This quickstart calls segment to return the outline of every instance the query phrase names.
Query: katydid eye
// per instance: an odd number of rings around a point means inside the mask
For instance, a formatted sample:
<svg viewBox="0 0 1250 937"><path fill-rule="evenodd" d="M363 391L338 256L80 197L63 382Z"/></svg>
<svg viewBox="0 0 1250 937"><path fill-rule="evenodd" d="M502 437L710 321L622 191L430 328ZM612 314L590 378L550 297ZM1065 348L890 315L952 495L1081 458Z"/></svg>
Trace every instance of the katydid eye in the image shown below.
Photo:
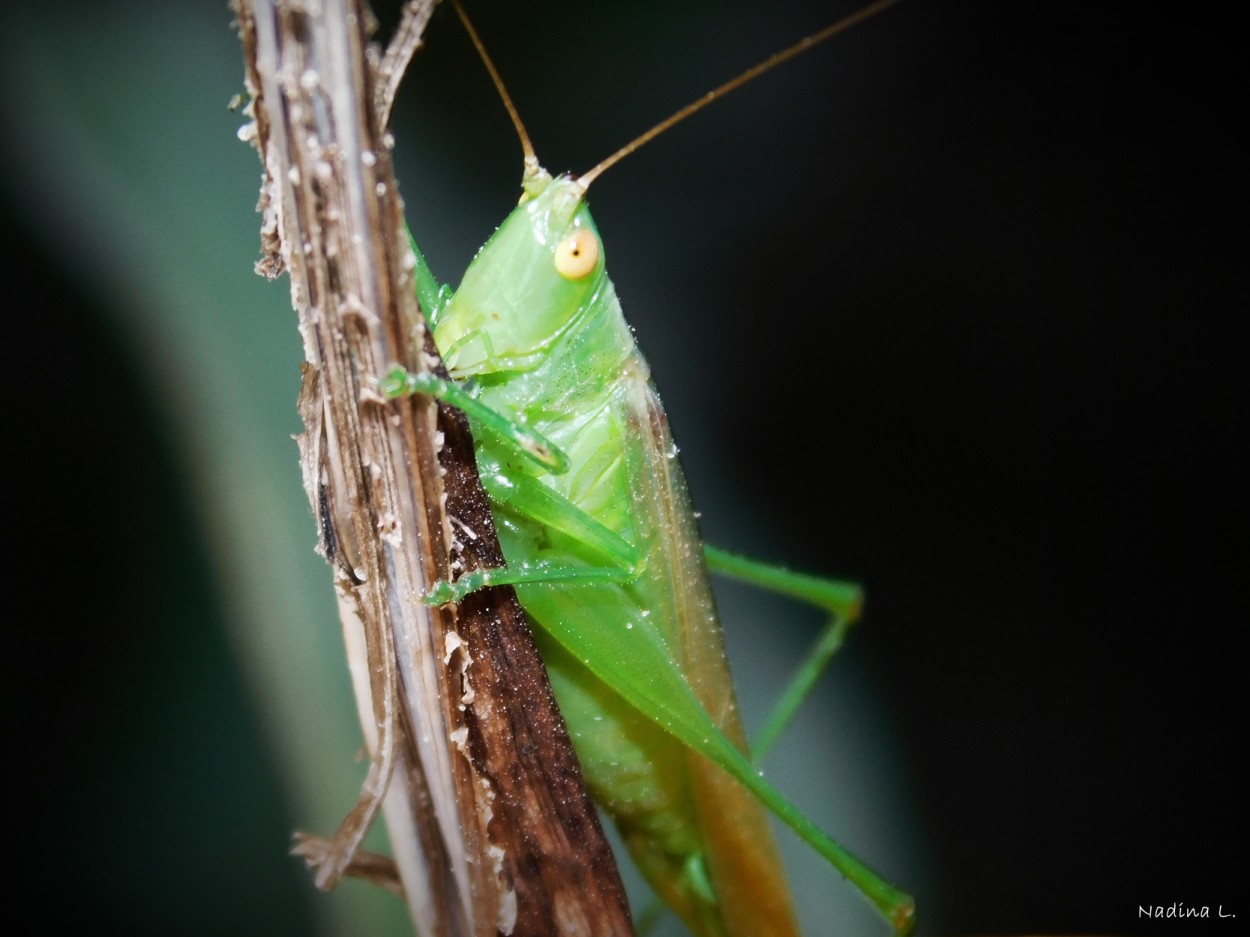
<svg viewBox="0 0 1250 937"><path fill-rule="evenodd" d="M598 241L592 231L586 228L578 228L559 245L555 252L554 264L557 272L566 279L575 280L585 277L595 269L600 253Z"/></svg>

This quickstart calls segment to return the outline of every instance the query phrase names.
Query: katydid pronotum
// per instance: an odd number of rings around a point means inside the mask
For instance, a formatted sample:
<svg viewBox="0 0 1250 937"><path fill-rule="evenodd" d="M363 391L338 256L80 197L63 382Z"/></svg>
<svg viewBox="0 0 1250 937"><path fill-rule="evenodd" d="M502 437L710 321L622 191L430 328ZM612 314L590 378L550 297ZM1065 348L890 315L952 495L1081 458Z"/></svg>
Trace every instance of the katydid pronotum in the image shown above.
<svg viewBox="0 0 1250 937"><path fill-rule="evenodd" d="M699 937L797 934L798 930L767 816L771 811L855 885L899 934L914 928L914 903L826 835L762 777L747 748L708 578L708 567L822 606L832 615L822 646L825 660L859 612L860 594L854 585L793 574L703 547L662 408L606 272L602 243L584 200L587 187L603 170L669 125L745 81L895 1L879 1L766 61L678 114L580 177L552 176L541 167L505 93L525 149L524 197L470 264L457 291L438 286L414 243L418 294L453 382L393 370L380 382L384 394L431 393L464 410L473 424L482 481L491 500L507 567L474 571L435 586L426 601L447 604L487 585L512 584L536 628L536 635L593 797L613 818L635 862L656 892ZM820 670L813 665L787 694L762 743L769 744Z"/></svg>

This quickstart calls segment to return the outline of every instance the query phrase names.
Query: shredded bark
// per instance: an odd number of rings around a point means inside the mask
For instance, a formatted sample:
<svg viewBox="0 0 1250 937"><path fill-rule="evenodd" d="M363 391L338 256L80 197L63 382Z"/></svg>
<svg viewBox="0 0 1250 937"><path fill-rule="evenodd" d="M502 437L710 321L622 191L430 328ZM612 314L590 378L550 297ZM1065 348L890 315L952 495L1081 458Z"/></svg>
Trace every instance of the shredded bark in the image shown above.
<svg viewBox="0 0 1250 937"><path fill-rule="evenodd" d="M442 370L416 302L412 269L384 120L400 73L418 43L430 3L410 3L392 54L382 58L368 40L374 19L361 0L239 0L237 11L254 123L247 134L263 158L261 274L288 274L306 357L299 408L306 427L299 444L305 485L320 528L320 550L330 562L370 764L360 798L332 839L300 836L295 850L316 870L317 885L330 889L347 873L399 885L420 935L632 935L624 892L522 610L510 588L483 589L453 608L429 608L419 600L432 584L463 568L503 565L488 505L480 487L468 427L461 413L419 396L388 402L377 393L376 381L397 361L411 371ZM395 856L362 854L359 845L380 809L385 817Z"/></svg>

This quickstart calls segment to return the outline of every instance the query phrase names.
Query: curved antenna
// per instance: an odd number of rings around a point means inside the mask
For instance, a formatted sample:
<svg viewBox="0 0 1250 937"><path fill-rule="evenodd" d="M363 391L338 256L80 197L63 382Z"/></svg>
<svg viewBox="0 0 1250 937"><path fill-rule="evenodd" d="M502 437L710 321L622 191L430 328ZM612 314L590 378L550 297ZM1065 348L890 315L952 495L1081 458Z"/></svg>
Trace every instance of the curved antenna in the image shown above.
<svg viewBox="0 0 1250 937"><path fill-rule="evenodd" d="M488 71L494 85L501 98L519 137L523 151L524 167L524 180L530 180L543 173L530 139L511 98L501 78L477 33L464 10L459 0L454 0L454 7L480 57Z"/></svg>
<svg viewBox="0 0 1250 937"><path fill-rule="evenodd" d="M578 178L585 188L606 170L668 129L741 86L816 45L838 34L894 4L899 0L876 0L858 11L803 39L786 49L773 55L682 108L632 141Z"/></svg>

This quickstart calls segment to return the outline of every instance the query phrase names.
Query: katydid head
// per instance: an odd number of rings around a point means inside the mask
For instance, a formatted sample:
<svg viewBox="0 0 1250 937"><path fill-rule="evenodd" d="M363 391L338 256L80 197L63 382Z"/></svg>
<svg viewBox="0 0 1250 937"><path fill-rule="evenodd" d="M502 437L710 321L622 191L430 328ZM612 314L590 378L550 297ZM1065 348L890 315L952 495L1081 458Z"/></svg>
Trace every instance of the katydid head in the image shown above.
<svg viewBox="0 0 1250 937"><path fill-rule="evenodd" d="M553 179L542 167L507 90L458 0L454 6L482 59L518 132L524 155L523 197L520 203L475 257L453 299L440 315L434 330L435 341L452 374L459 377L532 369L542 362L544 353L584 311L605 280L602 245L584 200L586 189L603 172L663 132L746 83L898 1L874 0L862 9L766 59L671 115L578 178L565 175Z"/></svg>
<svg viewBox="0 0 1250 937"><path fill-rule="evenodd" d="M533 183L527 198L510 214L472 261L458 290L440 316L434 331L435 341L450 371L458 377L531 369L542 361L546 350L581 316L605 281L603 250L599 236L584 200L584 186L573 177L565 176Z"/></svg>

